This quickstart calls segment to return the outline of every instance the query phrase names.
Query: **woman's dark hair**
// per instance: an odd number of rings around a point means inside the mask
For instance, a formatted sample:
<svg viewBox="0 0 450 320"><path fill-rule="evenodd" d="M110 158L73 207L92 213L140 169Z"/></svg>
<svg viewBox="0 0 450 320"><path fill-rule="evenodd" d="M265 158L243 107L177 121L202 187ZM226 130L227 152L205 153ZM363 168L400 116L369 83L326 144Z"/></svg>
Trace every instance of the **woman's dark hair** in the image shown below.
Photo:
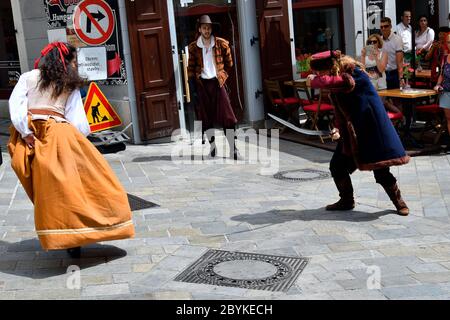
<svg viewBox="0 0 450 320"><path fill-rule="evenodd" d="M42 63L39 67L41 74L39 84L39 90L42 91L52 86L52 98L56 99L63 93L69 93L76 89L80 88L84 84L84 80L79 75L77 69L73 67L71 63L76 57L76 48L66 43L60 43L60 46L53 46L42 58ZM65 45L68 50L61 50L61 46Z"/></svg>
<svg viewBox="0 0 450 320"><path fill-rule="evenodd" d="M427 21L427 27L428 25L429 19L427 15L420 15L418 18L417 23L417 27L420 32L420 23L421 19L425 18Z"/></svg>
<svg viewBox="0 0 450 320"><path fill-rule="evenodd" d="M446 33L446 34L450 32L450 27L445 26L441 26L441 28L440 26L437 33L436 31L435 40L438 41L439 41L439 34L442 33Z"/></svg>

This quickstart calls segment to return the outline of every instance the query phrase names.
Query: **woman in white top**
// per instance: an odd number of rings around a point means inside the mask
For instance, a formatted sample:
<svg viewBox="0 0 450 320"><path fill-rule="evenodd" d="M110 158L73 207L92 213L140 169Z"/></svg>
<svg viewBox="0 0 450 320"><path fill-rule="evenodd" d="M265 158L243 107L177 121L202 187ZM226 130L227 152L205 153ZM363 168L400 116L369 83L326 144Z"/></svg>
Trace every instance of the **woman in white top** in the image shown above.
<svg viewBox="0 0 450 320"><path fill-rule="evenodd" d="M419 30L416 31L415 38L416 49L417 55L427 54L425 52L429 51L434 41L435 36L435 32L432 28L428 27L428 20L426 16L422 15L419 19Z"/></svg>
<svg viewBox="0 0 450 320"><path fill-rule="evenodd" d="M61 42L55 42L50 44L41 51L41 57L36 61L35 70L22 74L9 99L9 108L12 124L8 150L11 156L11 165L34 206L34 214L35 227L42 247L46 250L66 249L73 258L80 257L80 247L95 242L128 238L135 234L127 194L105 159L85 136L91 132L84 110L79 89L83 82L78 74L76 62L76 48Z"/></svg>
<svg viewBox="0 0 450 320"><path fill-rule="evenodd" d="M386 76L385 72L388 61L388 55L382 51L383 43L382 37L378 34L374 34L368 37L366 44L367 46L362 49L361 56L361 62L365 67L374 86L376 90L382 90L387 88Z"/></svg>
<svg viewBox="0 0 450 320"><path fill-rule="evenodd" d="M383 40L381 36L377 34L371 34L366 43L367 46L362 49L361 56L361 62L366 67L366 71L369 75L370 79L376 90L382 90L387 89L386 73L385 72L388 62L388 57L387 53L382 50L383 46ZM401 112L399 108L395 106L391 99L386 99L382 98L383 102L387 110L391 112L396 113Z"/></svg>

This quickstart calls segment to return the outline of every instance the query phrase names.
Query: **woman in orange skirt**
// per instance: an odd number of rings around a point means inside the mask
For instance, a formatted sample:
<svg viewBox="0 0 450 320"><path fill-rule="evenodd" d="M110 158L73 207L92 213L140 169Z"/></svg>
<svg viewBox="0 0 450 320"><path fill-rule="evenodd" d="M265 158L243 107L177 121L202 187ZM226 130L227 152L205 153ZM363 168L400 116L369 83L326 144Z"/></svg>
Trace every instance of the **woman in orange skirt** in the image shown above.
<svg viewBox="0 0 450 320"><path fill-rule="evenodd" d="M22 75L13 91L9 101L9 109L12 123L10 140L8 146L12 166L35 208L35 226L42 247L46 250L66 249L72 257L80 257L81 246L96 242L129 238L134 237L134 229L127 194L107 162L86 137L90 132L79 89L83 83L77 72L76 49L70 45L60 42L50 44L42 50L41 57L36 61L35 69Z"/></svg>

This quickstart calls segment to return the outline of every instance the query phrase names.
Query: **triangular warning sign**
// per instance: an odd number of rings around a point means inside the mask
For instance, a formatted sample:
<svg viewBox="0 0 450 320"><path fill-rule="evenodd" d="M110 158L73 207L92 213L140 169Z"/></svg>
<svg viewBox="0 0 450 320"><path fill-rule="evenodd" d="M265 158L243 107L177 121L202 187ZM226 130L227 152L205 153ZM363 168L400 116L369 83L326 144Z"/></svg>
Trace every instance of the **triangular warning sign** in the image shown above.
<svg viewBox="0 0 450 320"><path fill-rule="evenodd" d="M121 120L95 82L91 82L87 95L84 106L85 112L90 126L91 132L96 132L118 126L122 124Z"/></svg>

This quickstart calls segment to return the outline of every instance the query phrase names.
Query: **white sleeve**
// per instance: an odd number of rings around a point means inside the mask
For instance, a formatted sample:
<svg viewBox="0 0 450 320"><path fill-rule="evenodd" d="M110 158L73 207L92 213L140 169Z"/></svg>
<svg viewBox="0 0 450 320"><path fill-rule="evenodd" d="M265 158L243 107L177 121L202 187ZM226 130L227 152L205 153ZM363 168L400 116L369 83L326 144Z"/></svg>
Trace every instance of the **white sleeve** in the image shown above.
<svg viewBox="0 0 450 320"><path fill-rule="evenodd" d="M85 113L81 96L80 91L77 89L70 95L67 101L65 111L65 118L83 134L86 136L90 134L90 127Z"/></svg>
<svg viewBox="0 0 450 320"><path fill-rule="evenodd" d="M16 130L20 133L23 138L33 133L28 126L28 101L27 94L28 90L27 85L27 81L28 73L23 73L20 77L18 82L14 88L9 100L9 111L12 123Z"/></svg>
<svg viewBox="0 0 450 320"><path fill-rule="evenodd" d="M431 28L429 28L429 31L427 33L427 41L423 48L426 50L429 50L431 47L434 41L435 35L435 31Z"/></svg>

